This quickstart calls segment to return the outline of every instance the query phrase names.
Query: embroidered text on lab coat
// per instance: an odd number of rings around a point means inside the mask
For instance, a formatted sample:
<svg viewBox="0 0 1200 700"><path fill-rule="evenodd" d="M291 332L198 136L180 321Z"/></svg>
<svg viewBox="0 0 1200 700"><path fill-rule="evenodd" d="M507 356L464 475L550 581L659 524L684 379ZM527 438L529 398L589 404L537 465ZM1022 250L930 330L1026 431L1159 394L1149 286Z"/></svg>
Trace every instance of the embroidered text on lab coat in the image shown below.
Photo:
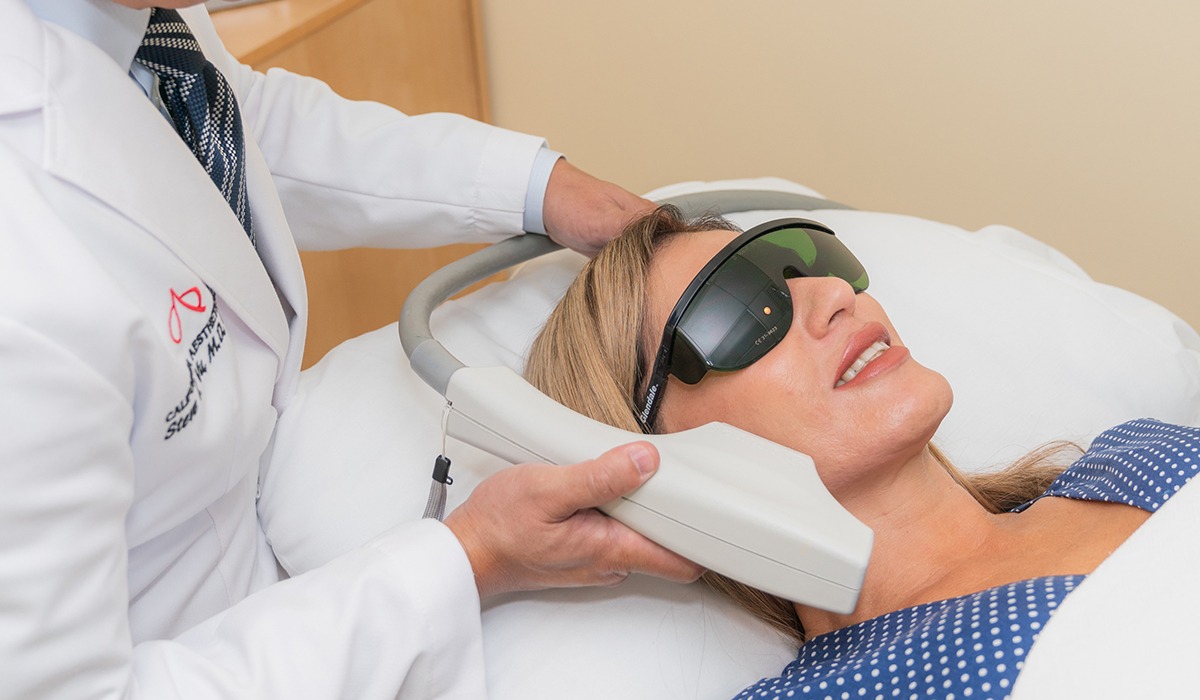
<svg viewBox="0 0 1200 700"><path fill-rule="evenodd" d="M227 331L220 316L216 296L212 289L208 288L212 301L211 308L207 321L190 343L188 350L187 366L189 374L189 383L185 395L165 417L166 426L164 440L168 440L188 426L197 415L203 395L202 383L215 357L223 346Z"/></svg>

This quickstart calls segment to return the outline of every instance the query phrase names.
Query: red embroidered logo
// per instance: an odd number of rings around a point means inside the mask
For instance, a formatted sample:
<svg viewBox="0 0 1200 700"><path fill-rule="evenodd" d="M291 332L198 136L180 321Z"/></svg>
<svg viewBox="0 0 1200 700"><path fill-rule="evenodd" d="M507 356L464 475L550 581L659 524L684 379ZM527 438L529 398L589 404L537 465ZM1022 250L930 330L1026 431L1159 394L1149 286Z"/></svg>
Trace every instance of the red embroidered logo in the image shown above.
<svg viewBox="0 0 1200 700"><path fill-rule="evenodd" d="M177 344L182 343L182 322L178 308L181 304L185 309L195 312L204 312L208 310L204 304L200 290L196 287L192 287L181 294L170 288L171 302L168 320L168 328L172 341Z"/></svg>

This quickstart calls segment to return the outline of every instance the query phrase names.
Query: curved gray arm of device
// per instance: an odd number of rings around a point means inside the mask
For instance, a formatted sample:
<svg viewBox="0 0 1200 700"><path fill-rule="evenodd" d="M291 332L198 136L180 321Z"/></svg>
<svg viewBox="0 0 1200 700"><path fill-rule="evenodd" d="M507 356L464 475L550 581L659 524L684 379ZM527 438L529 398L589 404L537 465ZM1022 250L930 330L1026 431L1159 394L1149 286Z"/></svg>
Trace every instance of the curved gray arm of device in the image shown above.
<svg viewBox="0 0 1200 700"><path fill-rule="evenodd" d="M444 395L451 375L465 366L433 338L429 325L429 319L434 309L447 299L467 287L496 273L561 248L545 236L525 235L510 238L464 257L434 272L409 294L402 309L399 326L400 339L414 369L424 381ZM723 215L731 213L758 210L789 210L852 209L848 205L798 193L758 190L724 190L678 195L658 202L677 206L688 216L707 214Z"/></svg>
<svg viewBox="0 0 1200 700"><path fill-rule="evenodd" d="M844 613L854 610L872 547L872 531L843 509L826 490L808 456L724 424L714 423L670 435L645 435L620 430L585 417L546 397L507 367L466 367L432 337L428 317L443 300L469 285L516 264L560 248L543 236L526 235L507 239L438 270L409 294L400 317L400 338L416 374L447 398L450 409L446 430L452 436L509 461L571 464L590 459L612 447L638 440L653 442L661 457L659 472L639 489L601 509L652 540L708 568L786 599ZM690 214L740 211L850 208L833 202L790 193L736 190L688 195L667 200Z"/></svg>

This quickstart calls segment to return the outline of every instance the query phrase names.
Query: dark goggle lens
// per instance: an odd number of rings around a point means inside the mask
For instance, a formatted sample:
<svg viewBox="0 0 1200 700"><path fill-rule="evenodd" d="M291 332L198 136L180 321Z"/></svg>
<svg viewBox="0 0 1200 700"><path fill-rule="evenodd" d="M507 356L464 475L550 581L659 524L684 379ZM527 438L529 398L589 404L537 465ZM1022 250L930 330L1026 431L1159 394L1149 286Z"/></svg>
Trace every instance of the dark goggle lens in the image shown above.
<svg viewBox="0 0 1200 700"><path fill-rule="evenodd" d="M693 299L677 328L672 373L687 383L697 383L708 369L730 370L743 368L760 359L789 329L792 317L791 300L785 283L780 284L758 266L744 257L736 255L714 273Z"/></svg>
<svg viewBox="0 0 1200 700"><path fill-rule="evenodd" d="M753 239L734 253L714 271L695 295L677 326L670 372L686 383L697 383L708 369L730 371L744 368L766 355L785 335L792 321L793 309L786 280L795 277L835 277L845 280L857 293L865 290L870 282L863 266L835 236L825 231L789 226Z"/></svg>

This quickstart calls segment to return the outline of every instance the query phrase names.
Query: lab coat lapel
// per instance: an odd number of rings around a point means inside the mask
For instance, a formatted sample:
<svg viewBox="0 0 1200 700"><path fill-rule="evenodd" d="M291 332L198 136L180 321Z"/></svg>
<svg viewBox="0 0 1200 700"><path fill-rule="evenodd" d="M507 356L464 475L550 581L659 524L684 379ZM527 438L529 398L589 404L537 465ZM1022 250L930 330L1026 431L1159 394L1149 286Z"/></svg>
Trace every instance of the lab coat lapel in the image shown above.
<svg viewBox="0 0 1200 700"><path fill-rule="evenodd" d="M307 322L307 289L300 257L269 169L264 156L253 139L247 139L246 146L248 196L254 213L259 255L280 295L291 308L287 319L290 329L290 342L286 359L281 365L280 380L277 385L274 403L281 410L286 406L301 368Z"/></svg>
<svg viewBox="0 0 1200 700"><path fill-rule="evenodd" d="M44 27L47 94L45 112L47 170L92 194L146 229L179 256L213 288L228 309L237 314L281 359L287 354L290 331L281 304L265 268L233 212L176 132L140 91L137 85L96 47L54 27ZM258 183L248 191L253 199Z"/></svg>

